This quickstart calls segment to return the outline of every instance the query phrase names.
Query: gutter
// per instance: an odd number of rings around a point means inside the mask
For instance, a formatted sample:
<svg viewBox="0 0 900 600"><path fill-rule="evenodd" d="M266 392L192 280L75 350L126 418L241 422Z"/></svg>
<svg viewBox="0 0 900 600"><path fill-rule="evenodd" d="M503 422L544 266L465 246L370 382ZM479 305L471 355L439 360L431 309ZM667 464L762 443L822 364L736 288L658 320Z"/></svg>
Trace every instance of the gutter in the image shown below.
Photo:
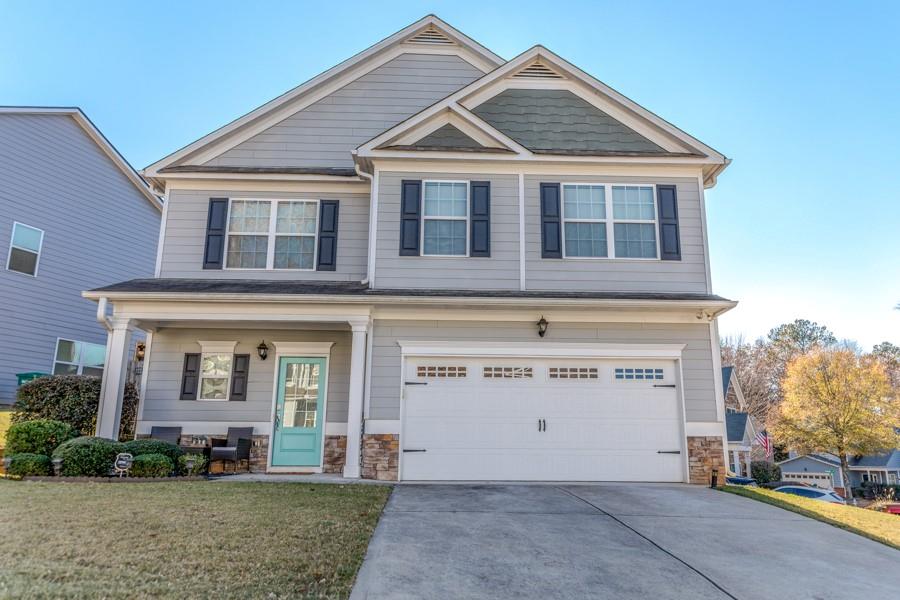
<svg viewBox="0 0 900 600"><path fill-rule="evenodd" d="M108 298L106 297L99 297L96 315L96 319L109 333L113 329L111 321L105 312L107 312Z"/></svg>

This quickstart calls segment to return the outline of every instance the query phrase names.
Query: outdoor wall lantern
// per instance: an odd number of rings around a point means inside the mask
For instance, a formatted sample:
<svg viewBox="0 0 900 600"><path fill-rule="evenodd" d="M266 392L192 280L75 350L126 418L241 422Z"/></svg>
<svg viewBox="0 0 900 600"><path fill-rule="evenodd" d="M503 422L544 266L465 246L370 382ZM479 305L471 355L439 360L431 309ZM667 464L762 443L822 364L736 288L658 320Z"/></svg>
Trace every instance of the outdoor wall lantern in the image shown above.
<svg viewBox="0 0 900 600"><path fill-rule="evenodd" d="M257 346L258 357L262 360L266 360L268 353L269 349L264 340Z"/></svg>
<svg viewBox="0 0 900 600"><path fill-rule="evenodd" d="M544 337L547 331L549 323L542 315L540 319L536 324L538 329L538 333L540 337Z"/></svg>

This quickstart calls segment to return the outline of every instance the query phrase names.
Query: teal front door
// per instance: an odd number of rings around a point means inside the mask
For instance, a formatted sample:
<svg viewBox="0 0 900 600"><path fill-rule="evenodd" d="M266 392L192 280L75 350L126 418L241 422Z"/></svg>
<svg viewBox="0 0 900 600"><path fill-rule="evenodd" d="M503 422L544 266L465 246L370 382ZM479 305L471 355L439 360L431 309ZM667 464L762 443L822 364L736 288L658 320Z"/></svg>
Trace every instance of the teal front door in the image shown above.
<svg viewBox="0 0 900 600"><path fill-rule="evenodd" d="M326 362L324 358L281 357L279 367L278 389L275 414L274 441L272 457L272 466L288 466L317 467L321 465L323 421L326 398Z"/></svg>

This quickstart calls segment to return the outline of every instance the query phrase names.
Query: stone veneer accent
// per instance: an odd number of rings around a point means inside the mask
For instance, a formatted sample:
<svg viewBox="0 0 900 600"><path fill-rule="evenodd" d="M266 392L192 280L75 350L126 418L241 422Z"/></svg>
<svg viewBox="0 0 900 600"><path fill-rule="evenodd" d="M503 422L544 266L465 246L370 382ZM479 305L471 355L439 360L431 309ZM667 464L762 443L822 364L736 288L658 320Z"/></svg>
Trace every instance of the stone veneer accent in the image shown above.
<svg viewBox="0 0 900 600"><path fill-rule="evenodd" d="M364 434L362 442L362 450L361 473L362 478L394 481L398 480L399 450L399 434Z"/></svg>
<svg viewBox="0 0 900 600"><path fill-rule="evenodd" d="M330 435L325 437L324 450L323 473L342 473L345 464L346 456L347 436L340 436Z"/></svg>
<svg viewBox="0 0 900 600"><path fill-rule="evenodd" d="M717 436L708 436L706 437L688 437L687 442L689 462L689 475L691 484L710 485L712 472L713 469L718 469L718 484L723 486L727 472L724 461L723 437Z"/></svg>

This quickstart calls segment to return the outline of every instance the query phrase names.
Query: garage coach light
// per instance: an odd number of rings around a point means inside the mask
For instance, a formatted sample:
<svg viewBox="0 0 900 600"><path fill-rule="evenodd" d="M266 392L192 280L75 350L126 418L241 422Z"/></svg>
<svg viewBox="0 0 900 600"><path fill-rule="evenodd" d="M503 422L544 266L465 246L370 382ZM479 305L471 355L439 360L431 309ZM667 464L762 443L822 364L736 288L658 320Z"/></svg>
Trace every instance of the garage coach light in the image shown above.
<svg viewBox="0 0 900 600"><path fill-rule="evenodd" d="M269 349L264 340L257 346L257 350L259 358L264 361L267 358Z"/></svg>
<svg viewBox="0 0 900 600"><path fill-rule="evenodd" d="M538 328L538 332L539 336L543 338L547 331L549 323L542 315L540 319L536 324Z"/></svg>

